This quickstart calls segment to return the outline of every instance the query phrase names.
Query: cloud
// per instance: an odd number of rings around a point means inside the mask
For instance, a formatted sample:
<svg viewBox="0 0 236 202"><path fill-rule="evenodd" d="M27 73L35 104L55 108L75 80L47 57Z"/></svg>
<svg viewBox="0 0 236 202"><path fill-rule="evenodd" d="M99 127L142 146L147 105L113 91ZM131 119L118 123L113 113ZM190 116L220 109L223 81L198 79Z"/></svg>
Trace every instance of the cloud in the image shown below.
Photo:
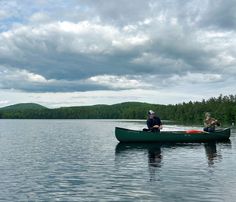
<svg viewBox="0 0 236 202"><path fill-rule="evenodd" d="M87 77L98 74L113 72L115 68L111 69L112 61L108 60L114 60L113 65L117 65L114 56L117 53L117 61L123 54L127 53L144 44L148 41L148 37L141 33L135 34L129 34L123 33L118 29L112 26L103 25L91 23L91 22L84 21L79 23L63 22L57 22L38 26L40 27L24 26L19 27L7 32L3 32L0 36L0 42L2 42L0 47L1 57L2 61L6 62L11 66L21 66L25 69L52 79L73 79ZM118 71L125 71L126 67L120 66Z"/></svg>
<svg viewBox="0 0 236 202"><path fill-rule="evenodd" d="M134 76L139 77L153 75L178 75L190 72L196 73L203 72L208 73L213 69L220 74L221 69L221 65L233 66L235 62L235 57L232 52L222 52L226 46L232 50L235 44L224 43L229 37L233 37L235 34L223 34L201 30L195 32L189 36L187 35L189 30L184 28L176 22L170 22L161 26L157 26L160 22L163 23L163 19L158 18L154 19L150 18L132 25L127 25L121 28L110 25L106 25L87 21L76 23L64 21L62 22L50 22L45 24L41 24L37 27L29 25L21 26L0 34L0 39L2 45L0 45L1 59L9 67L14 67L30 74L38 75L50 82L38 83L35 88L17 85L16 87L24 90L53 91L62 91L62 89L70 91L80 91L96 89L114 89L113 83L119 81L118 77ZM91 78L99 78L103 81L93 85L85 83ZM104 86L104 78L100 77L103 75L108 75L110 79L114 79L108 86L108 82ZM135 85L136 89L142 85ZM144 82L140 82L145 88ZM72 86L76 84L76 88Z"/></svg>
<svg viewBox="0 0 236 202"><path fill-rule="evenodd" d="M97 76L91 77L86 81L88 82L96 84L103 86L107 86L107 87L115 90L117 89L121 90L122 89L135 89L139 88L143 89L146 88L151 87L151 85L145 82L143 82L141 77L133 76L123 76L105 75L101 75Z"/></svg>
<svg viewBox="0 0 236 202"><path fill-rule="evenodd" d="M71 81L65 80L47 79L41 75L29 72L26 70L17 69L11 68L12 69L7 69L3 67L0 67L0 77L1 75L0 87L3 89L16 89L31 92L59 92L57 91L64 92L84 91L91 90L97 90L108 89L108 87L94 83L94 84L87 81L81 80L75 80Z"/></svg>
<svg viewBox="0 0 236 202"><path fill-rule="evenodd" d="M218 85L218 90L230 89L229 85L235 81L236 71L236 58L235 5L234 1L210 1L195 0L178 2L174 1L135 0L131 2L123 0L118 2L114 0L107 1L79 0L64 1L58 0L56 5L52 0L31 1L27 0L20 1L0 1L0 71L1 76L0 89L13 89L32 93L63 92L90 92L107 91L141 90L143 94L146 89L154 89L173 92L185 89L188 94L190 89L203 87L211 91L214 85Z"/></svg>
<svg viewBox="0 0 236 202"><path fill-rule="evenodd" d="M187 74L181 76L177 75L175 75L169 78L169 81L171 81L175 83L183 83L187 84L198 83L212 83L219 82L223 80L222 76L219 74L210 74L196 73L192 73L188 72Z"/></svg>
<svg viewBox="0 0 236 202"><path fill-rule="evenodd" d="M41 75L29 72L30 71L12 68L11 69L0 66L0 77L1 75L0 87L3 89L18 89L30 92L74 92L79 91L102 90L116 90L133 89L142 88L142 89L152 86L144 82L140 77L134 76L124 76L104 75L100 75L87 78L89 79L75 80L65 80L47 79Z"/></svg>
<svg viewBox="0 0 236 202"><path fill-rule="evenodd" d="M50 16L46 13L42 12L36 12L38 13L34 13L29 19L30 22L34 24L38 24L49 23L51 20Z"/></svg>
<svg viewBox="0 0 236 202"><path fill-rule="evenodd" d="M236 2L232 0L233 1L215 0L209 0L206 8L204 13L203 13L201 21L200 19L200 24L204 26L208 27L212 29L216 28L222 30L220 29L231 30L235 30L236 26L236 11L235 13L236 7Z"/></svg>
<svg viewBox="0 0 236 202"><path fill-rule="evenodd" d="M5 105L9 103L9 101L7 100L0 100L0 106L3 105Z"/></svg>
<svg viewBox="0 0 236 202"><path fill-rule="evenodd" d="M0 10L0 20L1 20L7 17L8 15L6 11L2 10Z"/></svg>

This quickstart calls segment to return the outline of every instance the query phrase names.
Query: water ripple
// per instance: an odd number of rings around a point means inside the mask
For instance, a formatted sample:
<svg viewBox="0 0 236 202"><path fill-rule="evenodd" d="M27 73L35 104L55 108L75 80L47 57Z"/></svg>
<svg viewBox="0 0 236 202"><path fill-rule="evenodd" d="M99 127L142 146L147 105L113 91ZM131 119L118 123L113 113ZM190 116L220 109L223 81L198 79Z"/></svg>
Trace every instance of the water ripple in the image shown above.
<svg viewBox="0 0 236 202"><path fill-rule="evenodd" d="M169 145L153 144L119 144L114 137L114 126L143 128L143 122L136 123L132 122L100 120L0 120L0 126L0 182L0 200L5 201L165 201L234 201L236 194L236 181L235 177L236 165L235 161L236 153L235 143L236 138L234 130L230 142L205 144L173 144ZM166 126L166 129L176 127L180 128L183 126Z"/></svg>

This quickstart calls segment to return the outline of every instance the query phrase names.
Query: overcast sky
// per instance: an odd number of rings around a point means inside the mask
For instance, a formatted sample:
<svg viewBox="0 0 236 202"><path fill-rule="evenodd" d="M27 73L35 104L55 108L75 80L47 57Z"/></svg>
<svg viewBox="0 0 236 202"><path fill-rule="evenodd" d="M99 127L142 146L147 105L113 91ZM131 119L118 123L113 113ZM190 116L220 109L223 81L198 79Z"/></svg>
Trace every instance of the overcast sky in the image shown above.
<svg viewBox="0 0 236 202"><path fill-rule="evenodd" d="M0 0L0 107L21 102L35 102L49 107L102 104L110 104L131 101L135 101L162 104L171 104L206 99L213 96L236 94L236 1L232 0L167 0L163 1L149 0L56 0Z"/></svg>

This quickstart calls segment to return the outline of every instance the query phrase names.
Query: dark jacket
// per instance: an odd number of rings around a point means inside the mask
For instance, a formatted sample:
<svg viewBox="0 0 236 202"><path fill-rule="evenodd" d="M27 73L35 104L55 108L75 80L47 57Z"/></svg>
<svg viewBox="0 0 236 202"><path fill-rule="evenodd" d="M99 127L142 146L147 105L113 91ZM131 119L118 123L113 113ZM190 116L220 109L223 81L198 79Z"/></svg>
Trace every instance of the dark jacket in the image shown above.
<svg viewBox="0 0 236 202"><path fill-rule="evenodd" d="M149 130L152 130L154 125L160 125L158 126L162 125L162 123L159 117L155 117L152 119L148 118L147 121L147 126ZM159 130L158 128L157 130Z"/></svg>

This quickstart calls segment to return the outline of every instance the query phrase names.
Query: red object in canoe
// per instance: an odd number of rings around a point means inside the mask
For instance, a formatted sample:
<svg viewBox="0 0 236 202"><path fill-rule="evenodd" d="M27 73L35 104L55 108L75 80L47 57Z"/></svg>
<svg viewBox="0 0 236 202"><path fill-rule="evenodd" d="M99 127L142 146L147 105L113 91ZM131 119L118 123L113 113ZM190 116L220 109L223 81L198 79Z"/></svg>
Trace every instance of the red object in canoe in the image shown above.
<svg viewBox="0 0 236 202"><path fill-rule="evenodd" d="M193 134L204 133L204 131L200 130L187 130L186 133L189 134Z"/></svg>

